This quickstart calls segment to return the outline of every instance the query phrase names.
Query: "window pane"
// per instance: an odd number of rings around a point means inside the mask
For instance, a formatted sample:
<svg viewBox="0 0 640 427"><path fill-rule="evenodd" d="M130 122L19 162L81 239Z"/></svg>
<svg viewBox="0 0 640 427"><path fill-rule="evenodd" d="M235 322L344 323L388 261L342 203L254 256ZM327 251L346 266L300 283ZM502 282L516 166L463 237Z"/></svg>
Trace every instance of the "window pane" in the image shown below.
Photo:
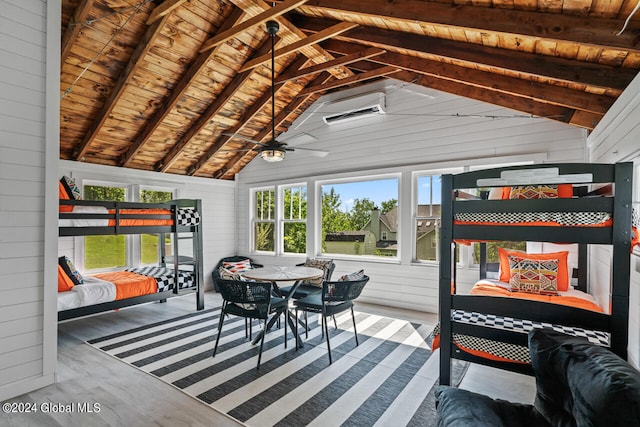
<svg viewBox="0 0 640 427"><path fill-rule="evenodd" d="M501 247L507 249L511 249L526 252L526 241L495 241L486 243L487 251L487 262L491 263L495 263L499 262L498 253L498 248ZM480 244L474 243L473 258L473 264L479 264L480 258Z"/></svg>
<svg viewBox="0 0 640 427"><path fill-rule="evenodd" d="M306 253L306 223L295 222L297 223L288 222L284 223L284 252L293 253Z"/></svg>
<svg viewBox="0 0 640 427"><path fill-rule="evenodd" d="M256 208L255 217L256 220L273 220L275 217L275 194L274 190L266 190L264 191L257 191L255 194L255 210Z"/></svg>
<svg viewBox="0 0 640 427"><path fill-rule="evenodd" d="M347 183L327 184L322 186L322 253L337 254L396 257L398 248L398 179L393 178Z"/></svg>
<svg viewBox="0 0 640 427"><path fill-rule="evenodd" d="M160 236L157 234L142 234L141 239L140 248L141 252L140 256L141 264L145 265L154 264L159 264L160 259L159 256L159 243ZM143 189L140 192L140 201L146 203L161 203L169 201L173 199L173 193L170 191L162 191ZM167 256L171 255L171 234L166 234L164 243L165 247L165 253Z"/></svg>
<svg viewBox="0 0 640 427"><path fill-rule="evenodd" d="M441 230L441 177L437 175L433 176L429 175L427 176L421 176L417 178L417 191L418 203L416 211L416 238L415 247L416 259L430 261L439 261L439 254Z"/></svg>
<svg viewBox="0 0 640 427"><path fill-rule="evenodd" d="M306 223L307 211L306 186L285 188L283 191L282 205L283 219L282 233L283 249L284 253L306 253Z"/></svg>
<svg viewBox="0 0 640 427"><path fill-rule="evenodd" d="M274 223L256 223L254 231L254 244L255 250L260 251L274 251Z"/></svg>
<svg viewBox="0 0 640 427"><path fill-rule="evenodd" d="M85 236L85 251L84 255L85 267L88 270L102 268L121 267L126 265L126 240L124 235L117 236ZM85 185L83 188L83 195L85 200L118 201L126 201L126 193L125 188L103 186Z"/></svg>

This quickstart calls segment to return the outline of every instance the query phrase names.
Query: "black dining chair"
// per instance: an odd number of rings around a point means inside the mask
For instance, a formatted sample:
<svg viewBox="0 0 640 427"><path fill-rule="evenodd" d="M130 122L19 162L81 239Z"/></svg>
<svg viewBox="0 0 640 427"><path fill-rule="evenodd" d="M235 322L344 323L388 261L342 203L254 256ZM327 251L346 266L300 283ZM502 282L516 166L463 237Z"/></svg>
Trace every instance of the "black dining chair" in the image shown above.
<svg viewBox="0 0 640 427"><path fill-rule="evenodd" d="M279 297L272 296L272 282L260 282L237 280L228 280L220 279L218 283L223 302L218 327L218 332L213 353L213 357L215 357L224 321L225 316L229 315L233 315L249 319L258 319L264 321L264 327L261 334L259 353L257 365L258 370L260 366L264 339L267 331L267 323L268 317L272 314L285 314L287 317L289 313L286 299ZM285 318L284 336L285 346L286 348L287 328L287 319Z"/></svg>
<svg viewBox="0 0 640 427"><path fill-rule="evenodd" d="M353 301L359 297L364 287L369 282L369 277L365 275L360 279L354 280L332 281L324 281L321 293L312 294L306 297L300 299L294 300L295 314L297 319L299 310L307 312L317 313L321 316L323 334L326 338L329 360L331 365L332 360L327 318L347 310L351 311L355 337L357 347L359 344L353 306ZM337 327L334 316L334 326ZM298 333L296 327L296 339Z"/></svg>

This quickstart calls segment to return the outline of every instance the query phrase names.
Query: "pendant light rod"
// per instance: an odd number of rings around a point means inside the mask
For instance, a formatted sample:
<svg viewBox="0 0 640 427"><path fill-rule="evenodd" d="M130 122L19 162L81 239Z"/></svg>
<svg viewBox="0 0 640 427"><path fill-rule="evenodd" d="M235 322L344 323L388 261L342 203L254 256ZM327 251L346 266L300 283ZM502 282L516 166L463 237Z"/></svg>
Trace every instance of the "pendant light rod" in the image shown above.
<svg viewBox="0 0 640 427"><path fill-rule="evenodd" d="M272 129L272 142L275 142L276 138L275 131L275 36L279 30L279 25L277 21L269 20L271 21L267 21L266 26L267 31L270 35L271 39L271 93L272 115L272 121L271 125Z"/></svg>

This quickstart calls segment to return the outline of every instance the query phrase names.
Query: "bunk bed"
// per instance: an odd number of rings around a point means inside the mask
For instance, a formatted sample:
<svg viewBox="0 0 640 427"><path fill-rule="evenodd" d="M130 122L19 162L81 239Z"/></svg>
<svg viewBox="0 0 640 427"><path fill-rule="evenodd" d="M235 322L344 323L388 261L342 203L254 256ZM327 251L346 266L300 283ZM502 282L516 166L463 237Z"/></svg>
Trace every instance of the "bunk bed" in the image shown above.
<svg viewBox="0 0 640 427"><path fill-rule="evenodd" d="M73 286L69 291L58 292L58 320L64 320L154 301L164 301L168 298L191 293L196 295L196 310L204 310L204 297L201 213L201 200L182 199L161 203L108 202L67 199L60 197L59 236L119 235L124 234L159 234L159 242L164 242L167 235L172 235L172 256L167 256L165 245L160 245L160 265L130 268L125 271L85 276L86 283ZM191 255L179 255L180 241L190 240L192 244Z"/></svg>
<svg viewBox="0 0 640 427"><path fill-rule="evenodd" d="M631 214L633 168L631 163L613 164L555 164L533 165L476 171L442 177L442 216L439 289L440 318L438 335L440 352L440 384L450 384L451 358L458 359L527 374L533 374L527 359L527 331L537 327L551 327L562 332L584 337L608 348L625 360L627 355L631 240L633 236ZM544 287L536 287L533 294L509 287L519 284L518 268L537 257L509 252L505 285L503 271L497 281L487 280L486 254L480 253L480 281L466 294L458 291L456 268L456 244L489 241L523 241L579 244L578 286L541 292ZM613 253L608 307L600 308L587 293L586 274L587 248L589 244L611 245ZM540 184L557 190L562 186L571 188L569 196L561 196L522 198L487 198L489 188L533 188ZM550 275L554 287L560 283L558 269L562 254L547 256L555 270ZM543 266L548 261L538 260L536 281L546 273Z"/></svg>

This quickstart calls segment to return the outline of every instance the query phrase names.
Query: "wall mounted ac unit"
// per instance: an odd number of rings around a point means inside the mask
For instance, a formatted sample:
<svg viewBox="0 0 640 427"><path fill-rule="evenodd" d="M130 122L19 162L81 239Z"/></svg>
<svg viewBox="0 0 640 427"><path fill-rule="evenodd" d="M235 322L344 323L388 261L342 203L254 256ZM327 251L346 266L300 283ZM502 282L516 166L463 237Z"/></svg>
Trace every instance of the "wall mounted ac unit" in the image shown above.
<svg viewBox="0 0 640 427"><path fill-rule="evenodd" d="M374 115L386 114L385 94L381 92L376 92L354 97L338 100L327 105L327 110L331 111L330 114L323 116L323 121L327 124L331 124L340 123Z"/></svg>

